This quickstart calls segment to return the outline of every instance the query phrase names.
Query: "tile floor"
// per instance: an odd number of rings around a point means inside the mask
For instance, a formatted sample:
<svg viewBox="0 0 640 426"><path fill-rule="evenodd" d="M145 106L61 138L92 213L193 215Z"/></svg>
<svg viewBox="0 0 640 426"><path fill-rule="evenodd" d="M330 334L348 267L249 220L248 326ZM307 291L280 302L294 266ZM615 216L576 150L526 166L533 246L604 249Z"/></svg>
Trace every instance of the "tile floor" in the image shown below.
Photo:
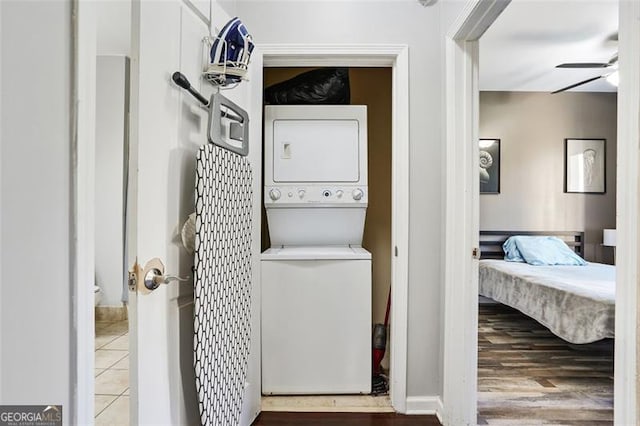
<svg viewBox="0 0 640 426"><path fill-rule="evenodd" d="M95 347L95 426L129 426L129 345L128 324L126 320L113 322L107 321L96 321L95 328L96 334Z"/></svg>

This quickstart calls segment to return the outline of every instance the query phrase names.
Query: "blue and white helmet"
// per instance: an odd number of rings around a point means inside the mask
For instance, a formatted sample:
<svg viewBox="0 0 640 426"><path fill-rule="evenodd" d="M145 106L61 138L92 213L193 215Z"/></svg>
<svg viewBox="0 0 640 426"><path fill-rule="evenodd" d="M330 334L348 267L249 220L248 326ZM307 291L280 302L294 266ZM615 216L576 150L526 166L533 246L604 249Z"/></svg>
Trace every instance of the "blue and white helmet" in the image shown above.
<svg viewBox="0 0 640 426"><path fill-rule="evenodd" d="M246 72L254 45L246 27L237 16L225 24L212 45L210 52L211 65L209 67L209 71L216 71L226 74L227 83L236 82L240 81Z"/></svg>

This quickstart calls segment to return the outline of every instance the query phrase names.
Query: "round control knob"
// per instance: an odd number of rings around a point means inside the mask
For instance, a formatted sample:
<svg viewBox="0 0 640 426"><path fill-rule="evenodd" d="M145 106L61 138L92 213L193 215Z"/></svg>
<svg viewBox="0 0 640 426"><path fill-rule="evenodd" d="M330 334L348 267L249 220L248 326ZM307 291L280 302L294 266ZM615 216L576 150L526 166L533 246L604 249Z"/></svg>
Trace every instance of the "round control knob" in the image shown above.
<svg viewBox="0 0 640 426"><path fill-rule="evenodd" d="M273 201L278 200L281 196L281 192L277 189L274 188L269 191L269 196Z"/></svg>
<svg viewBox="0 0 640 426"><path fill-rule="evenodd" d="M306 191L304 189L300 189L299 191L298 189L298 194L299 198L301 198L302 199L305 195Z"/></svg>
<svg viewBox="0 0 640 426"><path fill-rule="evenodd" d="M341 190L337 190L336 193L337 198L341 198L343 195L343 191Z"/></svg>
<svg viewBox="0 0 640 426"><path fill-rule="evenodd" d="M354 191L353 189L352 195L353 199L359 201L357 200L361 200L364 195L364 192L360 189L355 189Z"/></svg>

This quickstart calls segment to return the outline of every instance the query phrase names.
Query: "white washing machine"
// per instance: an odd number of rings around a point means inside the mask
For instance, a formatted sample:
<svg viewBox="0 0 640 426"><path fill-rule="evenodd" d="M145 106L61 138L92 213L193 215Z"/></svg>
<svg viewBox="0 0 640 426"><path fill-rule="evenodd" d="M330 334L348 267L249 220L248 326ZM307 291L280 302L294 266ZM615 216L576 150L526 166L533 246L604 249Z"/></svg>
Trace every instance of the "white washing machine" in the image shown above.
<svg viewBox="0 0 640 426"><path fill-rule="evenodd" d="M367 155L366 106L266 106L265 111L265 201L271 246L262 256L262 390L264 394L343 394L371 392L371 254L361 247L367 203Z"/></svg>

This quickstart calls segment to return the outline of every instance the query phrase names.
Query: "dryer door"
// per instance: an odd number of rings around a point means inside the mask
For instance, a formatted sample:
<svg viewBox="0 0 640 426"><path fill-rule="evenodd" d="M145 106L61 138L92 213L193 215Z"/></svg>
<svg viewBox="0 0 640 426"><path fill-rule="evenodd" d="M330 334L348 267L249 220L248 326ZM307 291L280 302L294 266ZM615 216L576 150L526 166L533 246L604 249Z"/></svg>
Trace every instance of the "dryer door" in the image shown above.
<svg viewBox="0 0 640 426"><path fill-rule="evenodd" d="M273 153L273 177L275 182L358 182L360 177L359 160L359 124L357 120L350 120L274 120L273 127L274 146Z"/></svg>

